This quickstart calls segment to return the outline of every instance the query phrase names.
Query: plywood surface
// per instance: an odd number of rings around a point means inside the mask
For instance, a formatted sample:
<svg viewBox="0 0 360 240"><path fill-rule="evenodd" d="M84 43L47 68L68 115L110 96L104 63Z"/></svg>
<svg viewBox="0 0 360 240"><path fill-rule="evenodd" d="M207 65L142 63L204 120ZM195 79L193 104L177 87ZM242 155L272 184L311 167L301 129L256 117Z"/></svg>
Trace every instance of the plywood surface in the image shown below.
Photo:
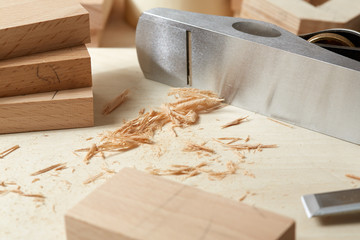
<svg viewBox="0 0 360 240"><path fill-rule="evenodd" d="M10 97L0 98L0 133L11 133L33 131L59 129L85 127L93 126L93 100L92 87L88 88L83 88L59 91L49 92Z"/></svg>
<svg viewBox="0 0 360 240"><path fill-rule="evenodd" d="M154 135L154 145L144 145L131 151L107 155L105 160L95 156L87 166L83 161L86 153L73 150L89 147L100 140L99 134L116 129L122 125L123 121L133 119L142 108L155 109L163 103L174 100L167 95L169 87L156 82L144 79L136 58L135 49L89 49L93 68L95 127L88 128L0 135L0 152L17 144L21 147L4 158L0 160L0 181L16 182L24 193L42 194L46 197L43 203L31 198L12 193L0 196L0 214L7 217L0 218L0 239L65 239L64 215L70 209L114 175L103 170L108 169L118 172L125 167L134 167L143 172L149 167L167 169L173 164L196 165L203 161L209 161L215 171L224 171L228 160L238 161L240 157L231 151L227 151L212 138L250 136L250 143L277 144L279 148L265 149L261 152L245 152L246 158L238 173L226 177L222 180L211 181L205 173L186 179L182 176L162 176L164 177L236 201L247 196L242 202L252 206L268 210L292 218L296 221L296 240L336 240L340 239L351 240L360 238L360 215L352 215L322 219L307 219L299 197L304 194L360 187L359 181L347 178L345 174L360 175L360 146L349 143L297 127L290 128L257 114L235 107L229 106L208 114L201 114L199 124L183 129L176 128L178 138L168 125ZM106 117L101 114L104 105L120 94L126 88L130 89L129 97L119 108ZM189 142L202 143L215 150L216 154L210 157L182 151ZM67 168L60 171L53 170L37 176L29 176L34 172L58 163L66 163ZM249 121L234 127L221 129L224 124L249 114ZM105 174L92 183L82 184L88 179L100 173ZM18 188L9 184L8 188ZM255 176L247 175L245 170Z"/></svg>
<svg viewBox="0 0 360 240"><path fill-rule="evenodd" d="M34 54L27 56L4 60L0 61L0 97L14 96L19 95L70 89L92 86L91 67L90 56L85 46L81 46L75 47L41 53Z"/></svg>
<svg viewBox="0 0 360 240"><path fill-rule="evenodd" d="M0 59L4 59L21 56L52 50L79 45L90 42L89 21L89 16L87 11L75 0L54 1L42 0L24 0L14 1L0 0L0 14L1 18L0 23Z"/></svg>
<svg viewBox="0 0 360 240"><path fill-rule="evenodd" d="M197 189L129 168L125 168L102 186L97 189L68 212L66 216L66 226L68 240L79 239L157 239L235 239L257 239L269 240L274 239L295 240L295 224L293 220L280 215L221 197L215 194L211 194ZM258 231L259 226L263 231Z"/></svg>

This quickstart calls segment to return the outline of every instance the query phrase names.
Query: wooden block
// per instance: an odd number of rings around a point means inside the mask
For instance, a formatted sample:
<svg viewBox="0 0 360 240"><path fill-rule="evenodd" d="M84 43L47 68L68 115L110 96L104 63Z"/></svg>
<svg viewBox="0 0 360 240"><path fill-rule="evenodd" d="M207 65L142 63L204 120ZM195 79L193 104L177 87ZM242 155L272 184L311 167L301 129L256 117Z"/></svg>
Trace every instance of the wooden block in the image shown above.
<svg viewBox="0 0 360 240"><path fill-rule="evenodd" d="M1 18L0 27L0 59L5 59L58 49L80 45L90 42L89 23L89 13L75 0L52 1L46 0L18 0L14 1L0 0L0 14Z"/></svg>
<svg viewBox="0 0 360 240"><path fill-rule="evenodd" d="M104 29L111 10L113 4L113 0L80 0L81 5L89 12L90 22L90 30L95 29L99 30L100 29Z"/></svg>
<svg viewBox="0 0 360 240"><path fill-rule="evenodd" d="M231 14L230 4L229 0L175 0L170 1L166 0L149 0L145 1L141 0L127 0L125 6L126 10L125 15L127 21L131 26L136 27L138 19L143 12L152 8L159 7L170 8L201 13L217 15L230 16Z"/></svg>
<svg viewBox="0 0 360 240"><path fill-rule="evenodd" d="M27 56L9 59L0 61L0 97L4 97L44 92L77 88L90 87L92 86L91 66L90 56L85 46L84 45L76 47L34 54Z"/></svg>
<svg viewBox="0 0 360 240"><path fill-rule="evenodd" d="M88 127L93 126L93 99L92 88L81 88L77 89L59 91L42 93L14 97L0 98L0 133L9 133L35 131L84 127Z"/></svg>
<svg viewBox="0 0 360 240"><path fill-rule="evenodd" d="M326 29L333 28L348 28L360 31L360 5L358 0L278 0L232 0L232 7L236 17L256 19L259 20L273 23L296 34L302 34Z"/></svg>
<svg viewBox="0 0 360 240"><path fill-rule="evenodd" d="M295 225L294 221L286 217L237 202L159 177L150 175L133 169L125 168L103 185L98 188L73 208L69 210L65 217L67 240L124 239L155 239L159 240L178 239L264 239L268 240L277 239L286 240L295 239Z"/></svg>

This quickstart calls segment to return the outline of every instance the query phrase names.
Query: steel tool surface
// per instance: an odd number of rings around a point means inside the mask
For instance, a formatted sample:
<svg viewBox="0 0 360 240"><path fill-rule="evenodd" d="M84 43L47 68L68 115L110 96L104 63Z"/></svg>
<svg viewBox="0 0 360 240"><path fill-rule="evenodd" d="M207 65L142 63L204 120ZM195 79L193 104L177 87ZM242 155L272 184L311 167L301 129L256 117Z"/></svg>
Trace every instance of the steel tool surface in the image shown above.
<svg viewBox="0 0 360 240"><path fill-rule="evenodd" d="M344 213L359 211L360 213L360 189L352 189L348 190L344 190L340 191L323 193L304 195L301 199L307 215L310 219L312 217L330 215Z"/></svg>
<svg viewBox="0 0 360 240"><path fill-rule="evenodd" d="M139 62L146 78L158 81L172 86L183 87L188 86L215 91L230 104L297 125L355 143L360 143L360 63L351 59L326 50L272 24L254 20L207 15L168 9L156 8L146 12L140 17L136 32L136 43Z"/></svg>

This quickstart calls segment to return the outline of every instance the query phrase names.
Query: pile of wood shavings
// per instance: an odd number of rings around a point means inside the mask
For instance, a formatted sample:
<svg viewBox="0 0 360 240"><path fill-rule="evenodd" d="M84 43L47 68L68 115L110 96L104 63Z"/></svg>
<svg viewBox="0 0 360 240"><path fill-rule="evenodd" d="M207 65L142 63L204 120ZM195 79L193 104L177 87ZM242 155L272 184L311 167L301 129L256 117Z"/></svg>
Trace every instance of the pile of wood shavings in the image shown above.
<svg viewBox="0 0 360 240"><path fill-rule="evenodd" d="M218 96L211 91L201 90L190 88L174 88L169 92L168 96L175 96L177 101L170 103L163 104L159 110L151 110L148 112L140 111L138 117L123 124L124 125L115 131L104 134L99 144L93 144L91 148L85 149L80 149L79 151L83 150L87 151L84 161L88 165L91 158L98 154L105 158L104 152L121 152L136 148L142 144L153 144L152 138L157 130L159 130L168 123L172 123L172 128L176 136L174 128L177 127L184 127L195 124L197 121L200 113L209 112L221 107L223 99L218 98Z"/></svg>
<svg viewBox="0 0 360 240"><path fill-rule="evenodd" d="M193 167L192 166L184 165L171 165L171 168L162 170L157 168L149 167L145 170L148 170L151 174L156 175L184 175L186 179L187 178L199 175L199 174L204 173L208 174L209 181L210 180L220 180L224 178L228 175L231 174L235 174L237 169L237 165L230 161L226 164L227 170L227 171L220 172L212 171L214 170L203 168L209 166L209 163L203 162Z"/></svg>

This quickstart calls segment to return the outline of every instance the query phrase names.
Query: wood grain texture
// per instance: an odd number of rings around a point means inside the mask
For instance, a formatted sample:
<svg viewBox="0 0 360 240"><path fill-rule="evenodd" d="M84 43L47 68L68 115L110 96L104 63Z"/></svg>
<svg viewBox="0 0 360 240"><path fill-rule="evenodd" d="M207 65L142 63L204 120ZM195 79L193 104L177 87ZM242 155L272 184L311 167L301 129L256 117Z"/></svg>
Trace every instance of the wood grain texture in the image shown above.
<svg viewBox="0 0 360 240"><path fill-rule="evenodd" d="M232 15L231 14L230 4L229 0L195 0L197 1L189 0L174 0L170 1L166 0L150 0L146 1L140 0L126 0L125 9L125 16L127 21L131 26L136 27L138 19L143 12L152 8L159 7L169 8L201 13L228 16Z"/></svg>
<svg viewBox="0 0 360 240"><path fill-rule="evenodd" d="M20 0L14 1L0 0L0 14L1 18L0 25L0 59L4 59L27 55L40 52L75 46L90 42L89 23L89 13L75 0L54 1L44 0Z"/></svg>
<svg viewBox="0 0 360 240"><path fill-rule="evenodd" d="M288 218L215 195L159 177L150 175L130 168L125 168L103 185L94 191L66 214L65 218L68 240L123 239L236 239L262 239L266 240L277 239L285 240L295 239L295 222Z"/></svg>
<svg viewBox="0 0 360 240"><path fill-rule="evenodd" d="M35 131L43 130L60 129L84 127L93 126L93 99L92 88L81 88L68 90L42 93L20 96L4 98L0 98L0 133L9 133Z"/></svg>
<svg viewBox="0 0 360 240"><path fill-rule="evenodd" d="M241 0L232 0L232 7L235 17L248 18L269 22L275 24L296 34L300 34L312 32L330 28L348 28L360 31L360 0Z"/></svg>
<svg viewBox="0 0 360 240"><path fill-rule="evenodd" d="M89 12L90 21L90 25L91 43L87 44L88 47L99 47L102 36L112 8L113 4L113 0L80 0L81 5Z"/></svg>
<svg viewBox="0 0 360 240"><path fill-rule="evenodd" d="M91 66L90 56L85 46L84 45L76 47L34 54L27 56L4 60L0 61L0 97L4 97L20 95L37 93L77 88L90 87L92 86Z"/></svg>

